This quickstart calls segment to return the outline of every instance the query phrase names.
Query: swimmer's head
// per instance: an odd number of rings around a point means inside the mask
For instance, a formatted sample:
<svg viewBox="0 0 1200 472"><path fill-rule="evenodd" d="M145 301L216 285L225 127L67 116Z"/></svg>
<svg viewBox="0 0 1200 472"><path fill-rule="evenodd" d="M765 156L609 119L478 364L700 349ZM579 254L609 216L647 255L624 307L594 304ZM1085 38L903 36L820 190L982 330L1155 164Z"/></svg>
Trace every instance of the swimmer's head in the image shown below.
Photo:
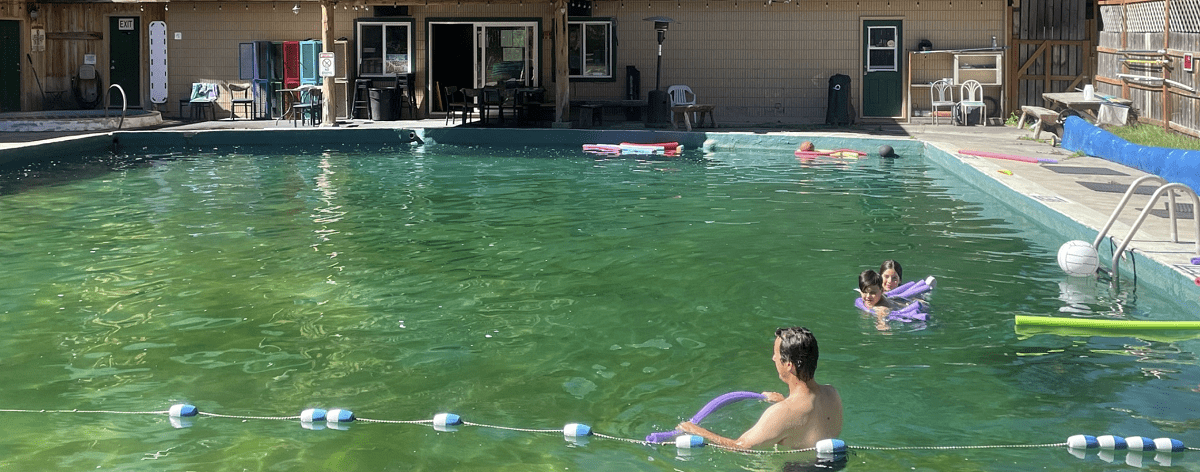
<svg viewBox="0 0 1200 472"><path fill-rule="evenodd" d="M776 330L776 337L779 341L778 350L781 361L795 365L796 376L802 381L806 381L814 377L819 355L817 340L809 329L801 327L793 327L789 328L780 328Z"/></svg>
<svg viewBox="0 0 1200 472"><path fill-rule="evenodd" d="M815 147L810 141L805 141L801 143L799 150L802 151L812 151L816 148Z"/></svg>
<svg viewBox="0 0 1200 472"><path fill-rule="evenodd" d="M882 301L883 297L883 279L879 274L872 270L866 270L861 273L859 277L859 290L865 306L869 307L873 307Z"/></svg>
<svg viewBox="0 0 1200 472"><path fill-rule="evenodd" d="M899 262L892 260L886 260L881 265L879 273L882 278L882 287L885 292L892 290L900 285L902 278L902 268Z"/></svg>

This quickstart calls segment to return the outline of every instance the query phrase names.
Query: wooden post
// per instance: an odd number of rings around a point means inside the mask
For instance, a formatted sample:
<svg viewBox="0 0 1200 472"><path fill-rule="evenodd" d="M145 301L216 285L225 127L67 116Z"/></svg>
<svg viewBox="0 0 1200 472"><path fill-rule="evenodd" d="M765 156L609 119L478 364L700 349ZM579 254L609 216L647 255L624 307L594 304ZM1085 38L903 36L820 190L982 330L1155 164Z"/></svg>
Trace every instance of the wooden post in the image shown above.
<svg viewBox="0 0 1200 472"><path fill-rule="evenodd" d="M570 94L569 73L568 64L569 58L568 54L567 15L567 0L554 0L553 6L554 10L555 59L556 63L555 72L555 95L556 99L555 116L555 123L562 124L569 121L570 112L569 105Z"/></svg>
<svg viewBox="0 0 1200 472"><path fill-rule="evenodd" d="M1129 49L1128 42L1128 13L1129 15L1128 7L1126 2L1121 2L1122 14L1121 45L1119 49L1125 50ZM1121 98L1129 99L1130 97L1128 81L1121 80ZM1129 71L1127 62L1119 61L1119 72L1127 75Z"/></svg>
<svg viewBox="0 0 1200 472"><path fill-rule="evenodd" d="M1170 132L1171 128L1170 124L1173 116L1172 107L1172 102L1170 95L1170 88L1167 81L1170 80L1170 63L1163 62L1161 66L1162 70L1163 78L1161 89L1162 97L1163 121L1164 130ZM1169 41L1171 28L1170 19L1170 12L1171 0L1164 0L1164 34L1163 45L1164 55L1160 58L1165 61L1170 59L1169 55L1165 53L1169 48Z"/></svg>
<svg viewBox="0 0 1200 472"><path fill-rule="evenodd" d="M336 103L341 99L337 95L334 77L324 77L322 81L322 127L336 127ZM334 17L335 7L330 0L321 0L322 16L322 52L332 52L334 40ZM335 62L349 60L349 58L341 57L335 57Z"/></svg>

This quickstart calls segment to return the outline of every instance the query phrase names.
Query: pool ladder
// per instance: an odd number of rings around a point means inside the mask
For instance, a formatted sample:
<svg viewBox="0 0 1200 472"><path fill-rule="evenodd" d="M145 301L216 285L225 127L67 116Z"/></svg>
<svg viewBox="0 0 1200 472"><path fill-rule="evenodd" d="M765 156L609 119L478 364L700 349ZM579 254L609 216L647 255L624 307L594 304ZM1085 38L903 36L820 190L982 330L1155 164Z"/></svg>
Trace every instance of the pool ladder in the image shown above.
<svg viewBox="0 0 1200 472"><path fill-rule="evenodd" d="M1121 243L1119 247L1113 252L1111 269L1113 277L1118 277L1118 265L1122 255L1131 242L1133 237L1163 193L1168 193L1169 197L1168 213L1171 225L1171 238L1173 243L1179 243L1176 210L1176 191L1180 192L1191 198L1193 206L1193 218L1196 228L1196 244L1195 255L1200 256L1200 198L1194 190L1182 183L1169 183L1155 175L1146 175L1135 180L1129 187L1109 218L1104 227L1098 234L1092 245L1097 250L1121 212L1138 188L1141 183L1148 181L1154 181L1160 185L1155 191Z"/></svg>
<svg viewBox="0 0 1200 472"><path fill-rule="evenodd" d="M107 104L108 103L109 94L114 86L119 91L122 98L121 117L117 129L121 129L127 110L127 97L122 87L118 84L111 84L110 86L106 91L102 103L106 104L104 107L104 117L107 118L109 108Z"/></svg>

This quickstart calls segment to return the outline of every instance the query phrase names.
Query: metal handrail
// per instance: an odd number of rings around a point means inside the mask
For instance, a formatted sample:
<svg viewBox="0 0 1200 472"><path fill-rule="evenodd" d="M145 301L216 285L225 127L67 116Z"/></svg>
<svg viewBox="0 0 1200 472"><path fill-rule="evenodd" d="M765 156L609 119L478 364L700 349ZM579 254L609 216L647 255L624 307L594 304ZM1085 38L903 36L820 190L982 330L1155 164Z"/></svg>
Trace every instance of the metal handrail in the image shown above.
<svg viewBox="0 0 1200 472"><path fill-rule="evenodd" d="M1160 185L1165 185L1169 182L1155 175L1146 175L1137 179L1129 186L1121 200L1117 205L1104 226L1099 232L1092 245L1094 249L1099 250L1099 246L1103 239L1111 228L1119 215L1132 197L1138 187L1145 181L1152 180L1156 181Z"/></svg>
<svg viewBox="0 0 1200 472"><path fill-rule="evenodd" d="M122 87L118 84L113 83L107 88L102 103L106 104L104 108L104 117L108 118L108 111L109 107L107 106L109 94L112 88L116 87L120 93L122 98L122 108L121 117L117 129L121 129L126 114L127 106L127 97Z"/></svg>
<svg viewBox="0 0 1200 472"><path fill-rule="evenodd" d="M1149 201L1134 223L1118 248L1113 252L1112 265L1112 275L1117 276L1120 256L1129 245L1134 235L1150 212L1160 196L1165 192L1169 192L1170 200L1168 211L1172 226L1172 242L1179 243L1178 237L1175 198L1174 190L1183 190L1185 194L1191 197L1193 204L1193 218L1196 228L1196 255L1200 256L1200 217L1195 213L1200 212L1200 197L1189 187L1180 183L1170 183L1159 187Z"/></svg>

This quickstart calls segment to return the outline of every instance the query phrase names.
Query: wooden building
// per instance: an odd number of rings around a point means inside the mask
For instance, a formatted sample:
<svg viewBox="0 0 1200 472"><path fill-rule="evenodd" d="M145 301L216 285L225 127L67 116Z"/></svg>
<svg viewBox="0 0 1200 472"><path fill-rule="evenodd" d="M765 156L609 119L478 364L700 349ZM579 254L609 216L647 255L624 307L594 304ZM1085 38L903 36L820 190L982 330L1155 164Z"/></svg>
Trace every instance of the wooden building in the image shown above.
<svg viewBox="0 0 1200 472"><path fill-rule="evenodd" d="M998 85L985 88L992 100L1009 113L1014 104L1002 100L1010 85L1010 35L1015 17L1006 0L431 0L368 1L172 1L0 0L0 29L5 61L21 63L15 74L7 66L0 87L0 106L4 111L88 106L113 83L121 84L132 106L158 109L169 116L179 113L179 99L189 96L193 82L246 83L255 81L253 53L289 41L322 40L321 49L334 52L338 71L333 86L337 94L352 92L354 76L383 76L398 70L411 75L418 115L436 114L441 108L440 87L479 87L506 80L544 89L563 109L570 100L623 100L634 92L641 100L658 83L690 85L702 102L714 104L721 123L768 124L824 123L832 75L843 74L851 78L850 97L857 120L906 120L915 110L928 108L929 91L912 85L958 74L954 53L911 55L924 40L938 50L997 48L1001 61L971 66L984 69L991 66ZM673 18L662 46L662 76L655 78L659 46L651 17ZM155 24L165 32L165 61L153 50ZM217 107L228 114L228 92Z"/></svg>

